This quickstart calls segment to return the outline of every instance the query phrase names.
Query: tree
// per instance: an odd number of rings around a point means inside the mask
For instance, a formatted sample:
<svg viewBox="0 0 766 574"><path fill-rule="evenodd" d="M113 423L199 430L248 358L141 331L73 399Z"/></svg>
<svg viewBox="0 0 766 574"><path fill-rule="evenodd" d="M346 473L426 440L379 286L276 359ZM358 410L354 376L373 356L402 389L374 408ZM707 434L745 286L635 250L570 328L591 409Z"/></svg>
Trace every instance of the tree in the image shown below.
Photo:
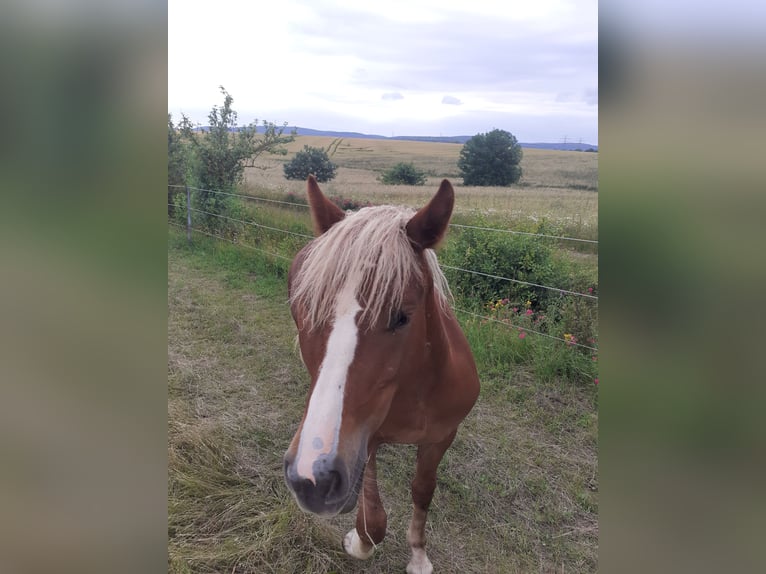
<svg viewBox="0 0 766 574"><path fill-rule="evenodd" d="M503 130L496 129L485 134L480 133L474 136L465 143L460 153L458 164L465 185L486 186L507 186L518 181L522 173L520 165L523 153L520 145L512 134Z"/></svg>
<svg viewBox="0 0 766 574"><path fill-rule="evenodd" d="M400 162L384 172L381 177L382 183L389 185L424 185L426 181L426 173L418 168L411 162Z"/></svg>
<svg viewBox="0 0 766 574"><path fill-rule="evenodd" d="M209 191L231 192L243 179L245 167L252 167L256 159L264 153L285 154L286 150L281 145L293 141L294 137L282 135L287 124L278 127L273 123L262 121L262 133L258 133L257 120L249 125L240 127L237 124L237 112L232 109L233 97L220 85L220 90L224 98L222 107L214 106L208 116L209 126L202 135L195 131L192 124L184 114L179 128L183 138L188 144L193 156L190 160L195 186L203 190L195 193L197 203L203 211L216 214L225 212L229 202L229 196Z"/></svg>
<svg viewBox="0 0 766 574"><path fill-rule="evenodd" d="M172 120L172 115L168 113L168 217L174 217L175 207L175 197L179 190L176 186L183 185L186 183L186 156L181 135Z"/></svg>
<svg viewBox="0 0 766 574"><path fill-rule="evenodd" d="M311 173L315 176L318 182L325 182L334 178L336 174L337 165L331 162L325 149L304 145L303 150L296 153L295 157L283 166L285 178L293 180L298 179L306 179Z"/></svg>

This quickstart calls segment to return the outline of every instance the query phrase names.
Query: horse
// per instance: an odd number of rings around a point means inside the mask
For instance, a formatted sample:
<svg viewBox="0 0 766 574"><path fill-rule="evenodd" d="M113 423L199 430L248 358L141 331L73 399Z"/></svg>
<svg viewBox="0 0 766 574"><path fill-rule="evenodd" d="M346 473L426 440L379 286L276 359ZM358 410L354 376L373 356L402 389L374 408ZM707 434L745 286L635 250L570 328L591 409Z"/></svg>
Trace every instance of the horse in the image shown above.
<svg viewBox="0 0 766 574"><path fill-rule="evenodd" d="M409 208L390 206L367 207L347 214L326 198L312 175L306 185L315 237L293 258L288 275L289 307L298 331L298 347L311 381L304 414L284 457L284 475L287 486L303 511L327 518L352 511L359 504L355 525L341 541L345 552L356 559L368 559L386 535L387 517L379 493L376 476L376 452L381 443L417 444L416 469L411 485L413 511L406 538L412 550L406 573L429 574L434 570L425 550L425 524L436 484L437 467L456 436L457 429L477 401L480 381L470 347L449 305L451 293L433 250L445 235L454 205L454 189L445 178L429 203L416 212Z"/></svg>

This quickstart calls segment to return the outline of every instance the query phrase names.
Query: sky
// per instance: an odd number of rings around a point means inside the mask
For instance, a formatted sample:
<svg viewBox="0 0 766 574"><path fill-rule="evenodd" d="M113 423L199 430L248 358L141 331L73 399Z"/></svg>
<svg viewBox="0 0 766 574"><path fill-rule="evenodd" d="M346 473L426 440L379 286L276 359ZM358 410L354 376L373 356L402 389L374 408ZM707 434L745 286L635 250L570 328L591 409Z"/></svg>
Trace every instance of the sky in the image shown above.
<svg viewBox="0 0 766 574"><path fill-rule="evenodd" d="M383 2L344 0L215 1L168 0L168 110L178 120L183 112L193 121L205 124L211 107L222 103L221 84L232 95L240 124L265 120L308 128L385 135L468 136L498 128L512 132L520 142L579 142L598 145L598 0L387 0Z"/></svg>

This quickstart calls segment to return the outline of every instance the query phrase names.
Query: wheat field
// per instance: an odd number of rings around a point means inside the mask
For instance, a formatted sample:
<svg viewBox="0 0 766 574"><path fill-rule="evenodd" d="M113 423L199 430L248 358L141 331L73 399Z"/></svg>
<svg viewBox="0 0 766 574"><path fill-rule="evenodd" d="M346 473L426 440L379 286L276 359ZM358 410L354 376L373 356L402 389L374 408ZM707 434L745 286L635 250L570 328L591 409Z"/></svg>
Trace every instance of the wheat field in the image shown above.
<svg viewBox="0 0 766 574"><path fill-rule="evenodd" d="M336 138L326 136L299 136L287 146L288 155L261 157L255 166L246 170L244 185L245 192L257 195L276 196L288 193L304 194L305 182L285 180L282 166L306 145L326 149L332 161L339 166L336 178L322 185L323 190L328 194L364 201L420 206L429 200L442 178L449 178L456 186L456 214L488 216L507 225L520 220L539 221L546 220L591 230L584 237L592 239L597 228L598 206L598 153L524 149L521 182L510 187L485 187L463 186L457 166L461 144L388 140ZM425 186L385 186L377 179L384 170L402 161L412 162L429 176Z"/></svg>

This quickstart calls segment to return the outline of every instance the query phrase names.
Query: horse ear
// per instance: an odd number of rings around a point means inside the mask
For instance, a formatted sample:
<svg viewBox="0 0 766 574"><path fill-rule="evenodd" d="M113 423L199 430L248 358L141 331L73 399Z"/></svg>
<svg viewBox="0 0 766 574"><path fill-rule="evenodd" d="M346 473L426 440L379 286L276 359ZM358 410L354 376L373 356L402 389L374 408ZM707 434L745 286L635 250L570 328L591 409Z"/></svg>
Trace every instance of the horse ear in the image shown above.
<svg viewBox="0 0 766 574"><path fill-rule="evenodd" d="M406 225L406 232L411 241L418 247L422 249L432 248L437 245L444 235L450 219L454 204L454 191L449 181L444 178L436 194L427 205L420 209L409 221Z"/></svg>
<svg viewBox="0 0 766 574"><path fill-rule="evenodd" d="M309 205L315 233L318 236L323 234L333 225L345 217L345 213L333 203L327 199L320 189L314 175L309 175L307 182L307 189Z"/></svg>

